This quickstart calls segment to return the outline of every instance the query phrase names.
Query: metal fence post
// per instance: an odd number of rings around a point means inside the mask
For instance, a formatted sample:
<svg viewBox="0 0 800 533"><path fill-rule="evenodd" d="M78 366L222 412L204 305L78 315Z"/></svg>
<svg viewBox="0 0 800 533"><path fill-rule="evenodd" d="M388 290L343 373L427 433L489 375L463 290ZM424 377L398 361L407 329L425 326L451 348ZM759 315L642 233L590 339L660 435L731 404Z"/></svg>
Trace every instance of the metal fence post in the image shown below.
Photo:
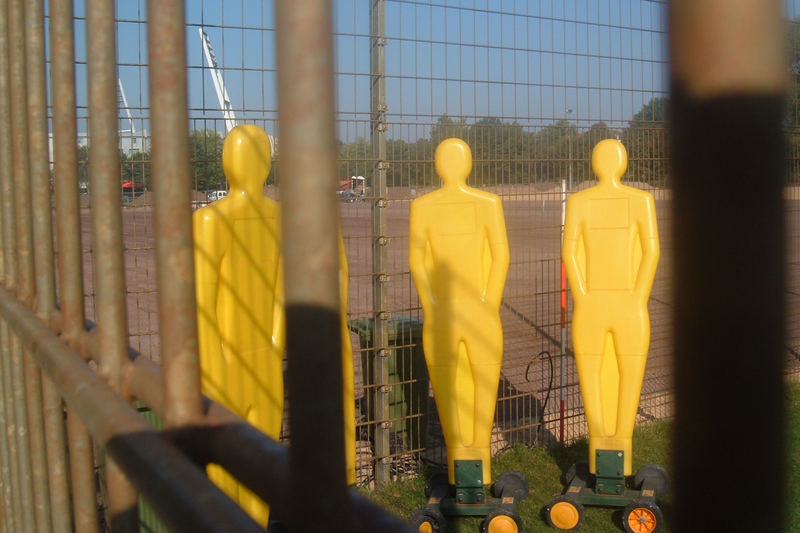
<svg viewBox="0 0 800 533"><path fill-rule="evenodd" d="M51 187L49 167L45 62L44 14L43 0L28 0L25 4L25 44L27 64L28 105L29 125L32 217L33 227L35 288L37 316L46 324L50 324L56 303L54 274L53 229L51 215ZM49 485L49 510L52 528L67 533L71 527L65 448L66 450L63 403L51 380L44 378L42 382L42 409L46 464L41 465Z"/></svg>
<svg viewBox="0 0 800 533"><path fill-rule="evenodd" d="M2 239L3 243L2 282L6 285L17 277L13 251L15 244L12 225L13 200L12 165L9 68L8 55L9 40L8 33L8 0L0 0L0 196L2 204ZM16 424L14 399L12 387L9 332L5 321L0 321L0 357L2 361L2 382L6 424L1 438L6 442L8 457L7 468L9 477L8 483L4 483L4 496L10 487L9 499L4 508L9 531L23 530L19 460L16 436Z"/></svg>
<svg viewBox="0 0 800 533"><path fill-rule="evenodd" d="M183 0L148 2L148 40L153 146L154 229L156 242L159 323L164 379L165 424L167 428L198 421L202 414L202 404L196 318L191 200L191 175L189 167L186 66L185 17Z"/></svg>
<svg viewBox="0 0 800 533"><path fill-rule="evenodd" d="M346 480L342 393L342 366L338 250L339 206L336 197L337 145L335 141L332 20L331 3L326 0L297 0L276 3L279 121L281 145L281 233L284 268L289 407L291 435L292 496L296 504L297 531L348 531L351 519ZM303 499L314 502L315 510L310 514L300 503ZM307 380L314 375L314 386Z"/></svg>
<svg viewBox="0 0 800 533"><path fill-rule="evenodd" d="M82 336L85 332L84 323L83 281L77 153L77 133L75 99L73 0L49 0L50 24L51 71L53 119L54 180L56 211L58 218L57 233L61 323L62 338L74 349L78 347ZM68 409L67 423L72 503L75 531L98 532L98 520L94 482L94 469L91 438L86 428L72 409Z"/></svg>
<svg viewBox="0 0 800 533"><path fill-rule="evenodd" d="M128 327L124 261L122 238L121 191L119 154L116 56L114 3L107 0L87 0L86 5L86 27L88 56L90 135L89 177L92 194L92 230L94 247L94 274L98 323L99 363L100 373L116 392L120 392L121 375L128 356ZM138 531L138 497L134 488L115 461L106 455L106 476L109 498L108 506L112 528L116 531Z"/></svg>
<svg viewBox="0 0 800 533"><path fill-rule="evenodd" d="M11 107L11 118L14 196L13 201L13 211L15 238L15 247L12 251L17 264L13 289L17 297L26 307L31 308L33 303L33 269L31 239L31 226L28 145L27 132L27 89L25 67L24 26L24 3L20 0L11 0L8 8L9 68ZM32 531L43 527L45 522L49 523L49 518L34 495L48 492L41 465L44 455L44 448L39 424L41 420L41 385L38 367L23 351L19 340L12 331L10 335L12 372L15 403L17 438L22 484L21 496L26 528Z"/></svg>
<svg viewBox="0 0 800 533"><path fill-rule="evenodd" d="M388 482L390 471L390 458L389 397L388 383L389 377L388 318L387 277L387 219L386 210L388 205L386 148L386 112L385 9L385 0L373 0L370 4L370 24L371 46L370 60L371 134L371 146L374 163L373 169L372 236L372 273L374 318L372 339L375 375L372 380L377 387L375 411L376 422L375 433L375 480L378 485Z"/></svg>
<svg viewBox="0 0 800 533"><path fill-rule="evenodd" d="M675 531L782 531L788 524L785 504L785 421L784 368L785 302L792 297L786 285L784 173L785 167L783 126L788 72L785 44L786 25L781 16L781 1L719 0L700 2L677 0L670 3L671 92L670 107L674 197L675 273L675 419L673 449ZM725 491L708 490L708 485L736 488L737 498L730 498ZM742 421L747 421L746 434L759 437L742 440ZM741 512L740 502L746 501L751 512ZM715 509L712 517L700 508Z"/></svg>

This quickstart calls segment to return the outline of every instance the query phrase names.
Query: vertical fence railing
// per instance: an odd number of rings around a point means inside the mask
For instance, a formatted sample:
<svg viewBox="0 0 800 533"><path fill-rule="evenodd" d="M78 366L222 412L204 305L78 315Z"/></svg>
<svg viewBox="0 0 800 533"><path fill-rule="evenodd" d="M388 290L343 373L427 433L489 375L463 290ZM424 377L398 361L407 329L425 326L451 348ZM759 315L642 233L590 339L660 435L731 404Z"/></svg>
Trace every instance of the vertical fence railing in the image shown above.
<svg viewBox="0 0 800 533"><path fill-rule="evenodd" d="M44 10L42 0L32 0L25 3L25 40L27 75L30 172L32 211L32 237L35 244L34 263L36 302L36 313L40 320L53 326L56 302L53 245L53 229L51 215L51 186L49 168L45 58ZM71 524L70 501L67 480L66 448L63 403L51 380L44 378L42 382L42 399L45 453L39 466L49 486L49 500L42 498L44 509L42 516L44 530L68 531ZM49 527L45 519L46 513L50 513Z"/></svg>
<svg viewBox="0 0 800 533"><path fill-rule="evenodd" d="M185 62L186 41L184 31L185 17L183 0L166 2L155 0L148 3L148 48L149 52L151 108L153 116L160 118L153 121L154 231L157 236L158 309L164 379L165 425L169 428L197 422L202 416L195 299L191 198L191 177L189 167L186 67Z"/></svg>
<svg viewBox="0 0 800 533"><path fill-rule="evenodd" d="M8 8L9 70L11 104L11 117L13 175L12 180L13 188L12 221L14 245L8 258L15 263L16 279L11 279L9 287L21 301L30 306L33 300L33 268L29 235L30 227L30 199L28 182L27 123L27 89L25 81L24 18L24 3L19 0L10 0ZM9 344L15 405L15 411L21 485L21 497L24 527L31 531L37 530L37 518L41 524L42 517L35 503L35 494L46 487L41 477L34 472L33 461L40 459L43 451L38 442L31 442L29 436L38 434L31 426L31 402L36 403L36 398L32 398L32 389L39 393L40 388L35 371L22 353L22 347L16 334L12 331L9 335Z"/></svg>
<svg viewBox="0 0 800 533"><path fill-rule="evenodd" d="M683 0L670 3L671 53L671 104L674 196L675 268L675 367L676 409L674 455L675 530L780 531L785 527L784 407L783 378L785 298L784 162L782 124L785 114L786 77L784 31L779 0L755 3L746 1L698 3ZM703 477L722 487L735 486L745 477L749 482L737 489L737 501L701 487L696 474L702 470ZM738 446L740 420L748 420L748 433L760 436ZM744 500L759 512L741 514L738 504ZM702 500L702 507L718 509L712 518L697 507ZM766 493L761 488L768 485L775 489Z"/></svg>
<svg viewBox="0 0 800 533"><path fill-rule="evenodd" d="M74 350L80 353L84 332L84 302L77 150L77 126L75 100L75 62L72 0L51 0L49 5L51 56L51 87L53 106L53 145L55 208L58 218L57 226L60 320L61 337ZM75 531L97 532L99 527L94 481L94 463L91 438L85 426L72 408L67 408L67 423L72 509Z"/></svg>
<svg viewBox="0 0 800 533"><path fill-rule="evenodd" d="M116 392L120 392L122 376L128 353L128 324L125 279L125 267L123 258L117 99L116 49L114 3L103 0L88 0L86 26L89 100L89 180L93 199L91 219L94 259L93 265L100 373ZM113 458L105 457L105 481L108 492L108 513L111 526L115 531L133 532L139 529L137 505L138 495Z"/></svg>
<svg viewBox="0 0 800 533"><path fill-rule="evenodd" d="M371 120L370 125L373 185L372 204L372 304L373 311L372 348L366 357L374 361L373 385L377 387L374 395L375 435L374 442L376 461L374 467L376 483L380 484L388 481L390 472L390 456L389 369L388 324L389 318L387 288L389 280L387 269L387 214L388 202L387 187L386 110L386 76L385 2L381 0L370 0L370 82Z"/></svg>
<svg viewBox="0 0 800 533"><path fill-rule="evenodd" d="M2 281L4 287L8 287L9 281L15 277L15 269L12 261L11 244L11 214L13 189L11 184L12 166L10 101L10 81L8 76L9 70L8 0L0 0L0 193L2 193L2 213L0 217L2 232ZM19 454L16 439L16 425L12 387L9 347L9 332L5 321L0 321L0 355L2 359L2 374L4 428L0 437L6 445L0 449L3 453L2 480L5 524L9 531L22 528L21 488Z"/></svg>

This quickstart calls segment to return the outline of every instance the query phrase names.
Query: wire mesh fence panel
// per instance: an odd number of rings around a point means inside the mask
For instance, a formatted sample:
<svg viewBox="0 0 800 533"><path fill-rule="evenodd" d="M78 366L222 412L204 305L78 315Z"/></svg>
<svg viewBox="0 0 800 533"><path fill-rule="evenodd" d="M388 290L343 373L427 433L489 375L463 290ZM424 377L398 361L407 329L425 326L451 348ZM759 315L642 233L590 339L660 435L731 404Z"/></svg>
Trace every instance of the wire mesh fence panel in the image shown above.
<svg viewBox="0 0 800 533"><path fill-rule="evenodd" d="M572 304L560 259L566 196L596 183L590 160L593 146L604 138L619 138L628 151L628 167L623 183L654 194L661 242L661 258L649 302L651 331L648 361L639 408L640 421L672 415L672 244L673 240L668 141L667 16L665 2L635 0L607 3L447 0L338 0L333 2L339 182L330 186L340 198L340 221L349 269L348 326L354 353L359 484L416 471L423 460L442 464L446 451L422 347L424 317L408 265L410 202L442 186L434 167L434 149L447 137L460 137L469 144L474 161L469 186L501 196L511 257L500 315L504 337L503 360L492 439L494 453L512 445L570 441L587 434L571 339ZM193 0L185 3L189 98L189 135L195 209L209 204L229 191L221 163L224 136L236 123L257 123L269 133L274 162L263 193L278 200L280 182L303 177L282 175L276 77L274 3L233 0ZM134 350L159 361L153 233L151 159L145 0L117 2L120 161L130 342ZM793 65L787 129L787 375L800 376L800 299L800 197L798 193L798 24L789 24ZM85 226L85 282L89 319L94 318L87 168L88 111L84 5L78 0L75 12L79 158ZM786 17L797 17L797 6L787 2Z"/></svg>

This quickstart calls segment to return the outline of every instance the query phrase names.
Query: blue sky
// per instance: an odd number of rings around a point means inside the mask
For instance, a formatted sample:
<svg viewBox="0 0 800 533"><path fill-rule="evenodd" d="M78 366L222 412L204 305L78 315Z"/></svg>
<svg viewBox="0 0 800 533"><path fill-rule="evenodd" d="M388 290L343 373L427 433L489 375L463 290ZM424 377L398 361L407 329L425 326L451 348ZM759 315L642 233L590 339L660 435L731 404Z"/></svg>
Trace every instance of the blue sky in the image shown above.
<svg viewBox="0 0 800 533"><path fill-rule="evenodd" d="M410 139L426 135L430 124L443 114L467 117L468 121L491 116L537 128L564 117L584 127L600 120L622 126L651 98L665 95L668 88L666 19L667 7L663 0L386 0L386 57L390 136ZM274 2L269 0L186 0L186 31L191 127L222 129L221 112L203 54L198 28L203 27L210 36L237 119L259 122L274 133L277 117ZM370 31L369 24L369 0L333 0L339 133L346 140L368 136ZM116 0L119 73L137 129L147 128L146 0ZM86 105L85 30L83 1L76 0L76 46L79 105ZM797 0L786 1L787 15L797 16Z"/></svg>

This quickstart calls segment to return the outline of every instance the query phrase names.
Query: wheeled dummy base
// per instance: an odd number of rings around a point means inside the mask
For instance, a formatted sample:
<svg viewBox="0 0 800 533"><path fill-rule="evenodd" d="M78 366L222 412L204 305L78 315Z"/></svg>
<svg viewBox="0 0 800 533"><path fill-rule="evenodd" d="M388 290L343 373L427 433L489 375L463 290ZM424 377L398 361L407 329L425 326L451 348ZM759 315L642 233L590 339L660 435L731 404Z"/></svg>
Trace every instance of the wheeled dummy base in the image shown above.
<svg viewBox="0 0 800 533"><path fill-rule="evenodd" d="M481 460L457 460L453 462L455 485L449 484L447 472L437 473L430 478L426 486L427 506L416 511L411 517L410 522L421 533L436 533L445 531L445 516L486 516L480 528L483 533L518 533L522 531L521 519L515 511L515 504L526 497L528 493L528 482L521 473L514 471L506 472L497 477L491 491L494 497L487 497L489 485L483 484L483 465Z"/></svg>
<svg viewBox="0 0 800 533"><path fill-rule="evenodd" d="M665 470L658 465L650 464L643 466L632 479L632 488L628 486L624 472L624 452L617 450L596 450L595 455L596 474L590 474L588 462L583 461L572 465L566 475L567 486L563 494L555 498L547 507L545 512L548 523L552 526L560 529L569 530L577 529L583 521L583 505L624 508L622 519L624 530L629 533L654 533L660 530L663 522L663 515L655 500L666 492L668 480Z"/></svg>

